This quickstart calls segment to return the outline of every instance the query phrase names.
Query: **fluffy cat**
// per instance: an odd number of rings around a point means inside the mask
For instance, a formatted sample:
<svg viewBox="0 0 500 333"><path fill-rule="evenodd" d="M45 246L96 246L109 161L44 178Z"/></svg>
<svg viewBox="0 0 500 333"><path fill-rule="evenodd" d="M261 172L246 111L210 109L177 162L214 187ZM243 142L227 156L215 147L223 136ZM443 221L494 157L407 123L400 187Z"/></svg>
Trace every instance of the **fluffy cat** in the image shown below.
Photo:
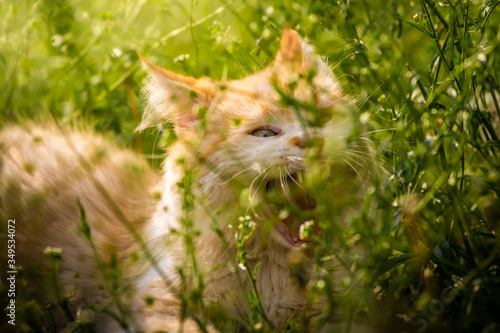
<svg viewBox="0 0 500 333"><path fill-rule="evenodd" d="M316 319L327 316L321 296L311 302L308 296L314 265L312 254L316 239L323 238L324 226L336 219L330 213L343 210L343 198L356 197L361 172L366 168L357 158L368 154L359 146L359 133L352 102L341 90L330 69L293 30L284 29L278 54L272 66L238 81L220 82L207 78L197 79L180 75L153 65L141 57L150 77L146 87L148 103L141 129L165 123L172 124L177 140L168 150L161 181L139 157L115 147L100 136L73 130L63 132L55 127L7 127L0 135L0 192L3 219L17 219L17 262L41 282L42 271L51 272L40 261L46 247L61 248L60 277L65 286L60 293L72 296L70 304L86 298L87 308L115 313L115 320L97 318L99 331L133 330L151 332L155 331L248 330L255 311L262 309L264 321L257 324L280 331L294 316L302 316L302 330L312 330ZM74 305L68 310L80 316L91 316L92 312ZM259 296L260 301L249 301L248 291ZM55 295L56 301L61 302L61 295ZM49 283L44 289L54 289Z"/></svg>

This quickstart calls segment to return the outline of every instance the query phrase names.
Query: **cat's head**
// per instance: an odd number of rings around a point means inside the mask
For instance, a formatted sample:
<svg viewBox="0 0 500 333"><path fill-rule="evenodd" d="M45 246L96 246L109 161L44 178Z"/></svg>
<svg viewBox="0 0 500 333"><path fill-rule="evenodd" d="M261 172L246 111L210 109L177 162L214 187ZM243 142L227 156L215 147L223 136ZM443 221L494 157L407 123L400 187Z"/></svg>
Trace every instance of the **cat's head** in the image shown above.
<svg viewBox="0 0 500 333"><path fill-rule="evenodd" d="M180 75L153 65L142 59L150 74L147 90L149 104L141 128L160 122L173 124L178 139L170 151L170 155L176 158L189 156L190 168L197 169L201 191L211 206L234 204L248 208L248 212L273 224L270 235L286 246L299 246L310 241L304 234L299 235L300 226L306 221L318 218L315 198L331 186L335 186L328 192L331 197L341 195L347 185L353 181L361 166L357 152L364 153L355 139L359 137L357 131L357 123L351 100L342 92L329 67L294 30L284 29L280 48L272 65L257 73L236 81L220 82L207 78L197 79ZM318 221L312 230L319 234Z"/></svg>

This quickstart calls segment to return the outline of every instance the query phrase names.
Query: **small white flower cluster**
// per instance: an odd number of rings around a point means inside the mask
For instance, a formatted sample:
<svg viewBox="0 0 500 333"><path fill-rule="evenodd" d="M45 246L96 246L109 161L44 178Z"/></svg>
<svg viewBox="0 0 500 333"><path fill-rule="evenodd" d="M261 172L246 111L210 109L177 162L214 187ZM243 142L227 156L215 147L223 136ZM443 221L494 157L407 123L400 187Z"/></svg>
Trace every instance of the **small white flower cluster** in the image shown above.
<svg viewBox="0 0 500 333"><path fill-rule="evenodd" d="M239 226L240 231L243 227L251 229L255 226L255 222L253 221L249 215L248 215L244 217L239 217L239 221L241 222Z"/></svg>
<svg viewBox="0 0 500 333"><path fill-rule="evenodd" d="M314 235L314 231L313 226L314 226L314 222L313 220L309 220L300 225L299 231L299 235L301 239L304 239L310 237Z"/></svg>

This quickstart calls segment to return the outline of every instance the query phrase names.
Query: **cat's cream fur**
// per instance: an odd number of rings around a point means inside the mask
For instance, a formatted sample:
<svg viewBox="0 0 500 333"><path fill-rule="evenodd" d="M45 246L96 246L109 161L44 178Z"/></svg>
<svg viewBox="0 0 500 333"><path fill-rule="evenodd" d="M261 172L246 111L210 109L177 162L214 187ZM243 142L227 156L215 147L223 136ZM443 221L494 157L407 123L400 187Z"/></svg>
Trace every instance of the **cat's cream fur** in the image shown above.
<svg viewBox="0 0 500 333"><path fill-rule="evenodd" d="M252 270L260 263L256 280L262 304L274 328L281 330L290 318L304 312L306 289L291 272L290 265L299 262L307 283L313 268L312 260L299 241L295 247L284 234L294 234L298 226L291 228L268 202L263 184L275 181L278 187L292 186L297 174L309 168L307 154L312 151L321 168L329 168L331 176L340 179L331 196L337 200L350 191L356 171L341 163L322 163L341 158L353 130L350 101L342 92L330 69L294 31L285 28L277 57L269 68L240 80L220 83L207 78L197 79L176 74L143 61L150 75L146 89L149 102L141 129L164 122L173 124L178 140L169 149L164 165L163 180L159 182L146 164L129 152L118 149L99 136L72 130L64 132L54 127L42 128L32 125L5 128L0 135L1 164L0 191L4 216L18 220L19 263L26 266L39 261L46 246L62 248L63 259L61 275L66 284L78 286L74 299L106 297L106 293L96 287L103 283L88 241L74 232L81 221L80 202L87 217L99 255L106 264L110 261L110 252L116 252L125 277L131 282L130 319L133 329L151 332L157 330L176 331L181 327L186 331L198 331L198 327L193 320L180 321L180 302L177 292L197 286L195 270L204 277L204 305L208 310L221 307L227 319L244 328L250 314L247 292L250 288L248 276L236 266L234 235L229 225L237 226L239 217L249 214L256 224L256 230L246 245L248 262ZM194 240L196 269L186 247L183 221L185 217L194 222L193 229L200 232ZM188 214L183 208L183 199L192 194L179 187L187 170L192 171L195 180L191 189L195 198L193 208ZM304 124L311 116L306 109L307 104L328 112L327 120L319 127L308 128ZM323 307L320 301L309 307L304 317L313 320L320 315ZM258 128L271 129L279 135L263 138L250 134ZM101 330L120 330L115 323L102 323ZM182 281L177 267L181 268L191 282ZM284 96L292 97L296 106L285 105ZM153 305L146 305L145 298L155 298ZM213 229L222 230L224 241ZM75 272L80 272L80 279L72 278ZM156 198L155 192L161 192L161 198Z"/></svg>

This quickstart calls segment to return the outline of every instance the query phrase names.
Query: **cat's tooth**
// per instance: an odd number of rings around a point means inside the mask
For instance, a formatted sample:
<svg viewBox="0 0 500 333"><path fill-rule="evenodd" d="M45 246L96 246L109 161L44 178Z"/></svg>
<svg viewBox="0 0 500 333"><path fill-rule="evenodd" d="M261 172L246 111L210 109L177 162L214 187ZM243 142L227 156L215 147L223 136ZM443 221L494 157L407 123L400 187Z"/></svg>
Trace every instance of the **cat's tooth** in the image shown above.
<svg viewBox="0 0 500 333"><path fill-rule="evenodd" d="M302 184L303 180L303 176L301 171L297 172L297 178L298 182Z"/></svg>

